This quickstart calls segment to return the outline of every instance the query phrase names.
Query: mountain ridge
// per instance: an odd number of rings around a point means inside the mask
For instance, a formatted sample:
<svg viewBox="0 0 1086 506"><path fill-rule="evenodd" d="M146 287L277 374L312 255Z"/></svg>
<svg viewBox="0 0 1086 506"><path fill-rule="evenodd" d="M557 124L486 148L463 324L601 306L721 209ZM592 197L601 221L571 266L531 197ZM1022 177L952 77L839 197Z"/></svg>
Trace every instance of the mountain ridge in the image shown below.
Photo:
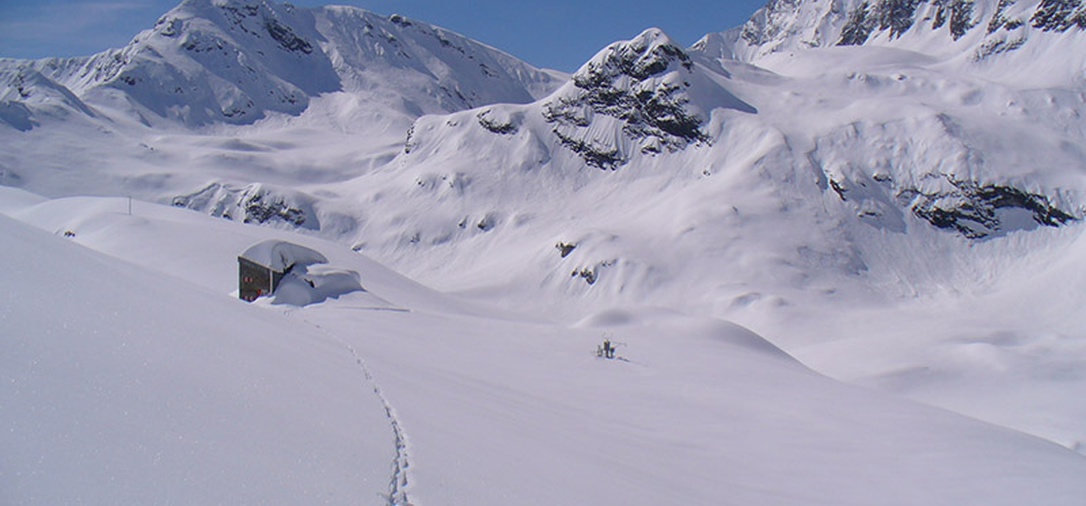
<svg viewBox="0 0 1086 506"><path fill-rule="evenodd" d="M831 374L846 376L985 418L1003 396L984 389L983 400L932 398L924 387L992 379L1009 386L1027 363L1061 366L1064 352L1081 348L1080 295L1071 287L1049 293L1080 250L1086 196L1086 110L1078 22L1051 22L1065 31L1014 23L1040 3L1023 2L1003 9L1006 21L987 34L996 3L976 1L968 24L950 10L936 30L934 3L916 3L917 23L877 25L859 45L837 45L857 3L841 2L831 18L817 16L820 2L777 2L780 31L749 48L760 56L735 61L722 34L689 48L682 48L660 30L650 29L604 48L571 77L538 70L423 22L340 7L301 11L259 2L193 0L182 6L212 10L215 16L168 16L130 48L103 53L95 59L0 63L0 142L20 149L0 150L0 182L48 195L131 195L232 220L319 235L374 258L419 282L541 319L573 321L617 307L656 308L737 321ZM997 422L1079 449L1085 436L1064 426L1076 418L1071 388L1055 385L1045 413L1064 413L1052 421L1001 419ZM193 104L148 99L191 77L209 92ZM264 65L268 79L230 84L223 76L248 76L242 63L260 62L258 51L283 57ZM1013 49L973 58L985 43L1022 32L1030 39ZM824 46L803 44L806 31L825 20ZM1046 276L1023 293L1005 279L1032 279L1037 272ZM1025 391L1014 402L1028 412L1037 398ZM947 353L970 367L941 369ZM976 25L956 38L953 26ZM232 103L245 112L229 117Z"/></svg>
<svg viewBox="0 0 1086 506"><path fill-rule="evenodd" d="M1086 9L1076 0L845 0L830 2L798 0L774 0L756 12L746 24L727 31L706 35L693 48L718 58L767 63L781 56L808 49L847 46L871 46L900 48L955 62L991 79L1031 81L1015 74L1039 73L1050 79L1057 76L1057 83L1082 82L1081 70L1086 63L1073 48L1086 26ZM1040 69L1035 60L1046 50L1064 50L1071 72L1058 72L1051 65ZM1041 86L1050 81L1035 81Z"/></svg>
<svg viewBox="0 0 1086 506"><path fill-rule="evenodd" d="M22 89L19 95L34 94L34 87L18 85L29 75L69 90L74 96L121 95L112 98L130 102L144 123L166 117L193 128L215 123L250 124L276 112L298 116L308 107L310 99L325 93L392 88L384 95L405 95L410 103L398 106L407 114L450 112L482 103L528 101L554 87L560 73L539 70L501 52L444 29L395 15L384 18L353 7L306 9L259 0L186 0L158 20L154 27L137 35L128 46L83 58L0 61L8 80L4 100L18 100L9 90Z"/></svg>

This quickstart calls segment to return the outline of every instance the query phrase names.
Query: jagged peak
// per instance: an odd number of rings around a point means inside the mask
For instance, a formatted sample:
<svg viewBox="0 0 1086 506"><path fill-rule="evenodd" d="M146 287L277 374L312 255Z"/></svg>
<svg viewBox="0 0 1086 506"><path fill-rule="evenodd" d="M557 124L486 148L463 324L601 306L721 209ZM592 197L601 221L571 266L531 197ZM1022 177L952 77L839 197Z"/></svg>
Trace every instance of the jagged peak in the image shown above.
<svg viewBox="0 0 1086 506"><path fill-rule="evenodd" d="M964 60L980 61L1021 48L1038 32L1063 32L1086 29L1086 5L1080 0L837 0L829 2L813 0L772 0L741 27L701 41L693 49L710 55L747 61L755 61L772 54L835 46L874 45L899 47L942 58L963 56Z"/></svg>
<svg viewBox="0 0 1086 506"><path fill-rule="evenodd" d="M690 58L680 45L659 28L649 28L631 40L615 42L598 53L572 76L578 86L591 84L623 75L639 80L662 74L675 69L676 63L689 70L692 66Z"/></svg>
<svg viewBox="0 0 1086 506"><path fill-rule="evenodd" d="M755 110L715 83L704 67L697 66L686 51L659 28L650 28L631 40L613 43L601 51L572 76L572 81L543 103L542 114L561 144L581 157L588 166L612 170L624 165L635 152L651 155L682 150L691 145L706 145L710 143L709 134L703 129L711 110L722 107L751 112Z"/></svg>

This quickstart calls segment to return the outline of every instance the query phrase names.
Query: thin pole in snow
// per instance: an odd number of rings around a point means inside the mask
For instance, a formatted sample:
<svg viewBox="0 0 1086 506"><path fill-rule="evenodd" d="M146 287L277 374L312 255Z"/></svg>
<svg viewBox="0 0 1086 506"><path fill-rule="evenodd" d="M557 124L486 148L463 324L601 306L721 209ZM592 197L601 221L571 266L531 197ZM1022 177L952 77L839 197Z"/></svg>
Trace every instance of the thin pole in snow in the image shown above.
<svg viewBox="0 0 1086 506"><path fill-rule="evenodd" d="M132 198L130 194L128 197L128 215L131 216L132 214Z"/></svg>

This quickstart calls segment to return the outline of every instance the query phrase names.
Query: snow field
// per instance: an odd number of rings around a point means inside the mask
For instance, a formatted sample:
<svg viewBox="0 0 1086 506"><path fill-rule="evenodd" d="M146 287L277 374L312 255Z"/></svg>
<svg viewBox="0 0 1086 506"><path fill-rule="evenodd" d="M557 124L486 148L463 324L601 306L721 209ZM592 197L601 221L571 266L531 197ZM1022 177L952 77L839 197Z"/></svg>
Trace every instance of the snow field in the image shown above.
<svg viewBox="0 0 1086 506"><path fill-rule="evenodd" d="M124 199L81 198L44 201L7 189L0 208L45 229L41 232L5 218L5 260L10 267L2 331L21 352L6 357L5 405L15 406L4 446L17 449L4 468L12 500L173 500L253 502L282 500L385 503L390 492L413 504L691 503L696 504L868 504L876 496L882 504L1022 504L1076 504L1083 493L1083 457L1043 440L821 377L750 331L719 320L682 315L674 310L634 306L599 312L571 326L487 311L425 289L340 246L287 232L226 222L137 201L132 217L116 208ZM236 254L249 245L270 238L290 240L317 250L335 266L359 272L364 290L303 307L231 301ZM603 335L620 344L616 361L593 356ZM402 463L398 490L389 490L393 461ZM83 487L57 486L67 476L78 476ZM113 255L109 257L81 248L79 242ZM41 416L45 408L62 417Z"/></svg>
<svg viewBox="0 0 1086 506"><path fill-rule="evenodd" d="M396 504L1080 504L1086 436L1086 336L1082 312L1082 223L1046 228L1025 207L996 208L996 224L971 223L984 240L936 228L915 211L943 205L969 210L968 185L1007 185L1081 219L1086 161L1081 33L978 26L958 40L930 26L935 4L921 4L915 28L898 37L876 32L863 47L829 47L845 22L823 3L774 3L752 21L768 39L746 47L736 31L710 35L685 54L657 29L611 46L593 59L600 82L535 69L493 49L424 23L342 7L318 9L189 0L125 48L85 59L0 62L0 146L0 212L24 223L3 219L0 335L13 351L0 358L0 445L13 455L0 464L0 503L309 502ZM330 262L289 279L277 297L246 305L236 301L237 253L266 239L291 241L325 254ZM638 135L657 127L647 109L621 110L649 95L704 120L700 142ZM242 226L255 196L257 216L280 202L305 219L297 224L272 216L263 227ZM610 56L635 53L632 67L666 63L660 74L636 77ZM582 157L585 146L626 162L602 171ZM1009 52L979 59L979 50L1021 35L1030 39ZM598 360L592 353L605 335L620 343L620 360ZM1005 6L1009 17L1029 16L1038 1ZM976 20L988 19L997 2L976 1Z"/></svg>
<svg viewBox="0 0 1086 506"><path fill-rule="evenodd" d="M384 489L394 452L391 433L379 403L344 348L309 327L160 272L153 272L95 252L6 217L0 217L5 239L1 254L6 264L0 331L3 340L0 439L6 457L0 465L0 503L19 504L127 503L344 503L371 498Z"/></svg>

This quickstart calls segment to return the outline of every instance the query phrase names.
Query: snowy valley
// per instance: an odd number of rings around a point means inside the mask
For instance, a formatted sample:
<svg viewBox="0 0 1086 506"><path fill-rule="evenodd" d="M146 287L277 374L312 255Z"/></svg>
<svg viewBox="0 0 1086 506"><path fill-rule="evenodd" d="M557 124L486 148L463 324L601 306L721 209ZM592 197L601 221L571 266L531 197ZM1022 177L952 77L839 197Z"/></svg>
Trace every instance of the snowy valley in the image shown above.
<svg viewBox="0 0 1086 506"><path fill-rule="evenodd" d="M656 28L608 46L571 75L534 67L500 51L426 22L343 7L306 9L259 0L187 0L123 48L86 58L0 61L0 215L6 264L0 330L7 352L0 356L0 504L94 503L635 504L1080 504L1086 496L1086 312L1083 219L1086 215L1086 11L1074 1L774 0L744 25L684 47ZM291 288L248 304L238 299L238 254L266 240L290 241L315 252L325 266L299 271ZM597 358L594 351L605 337L619 344L617 360Z"/></svg>

